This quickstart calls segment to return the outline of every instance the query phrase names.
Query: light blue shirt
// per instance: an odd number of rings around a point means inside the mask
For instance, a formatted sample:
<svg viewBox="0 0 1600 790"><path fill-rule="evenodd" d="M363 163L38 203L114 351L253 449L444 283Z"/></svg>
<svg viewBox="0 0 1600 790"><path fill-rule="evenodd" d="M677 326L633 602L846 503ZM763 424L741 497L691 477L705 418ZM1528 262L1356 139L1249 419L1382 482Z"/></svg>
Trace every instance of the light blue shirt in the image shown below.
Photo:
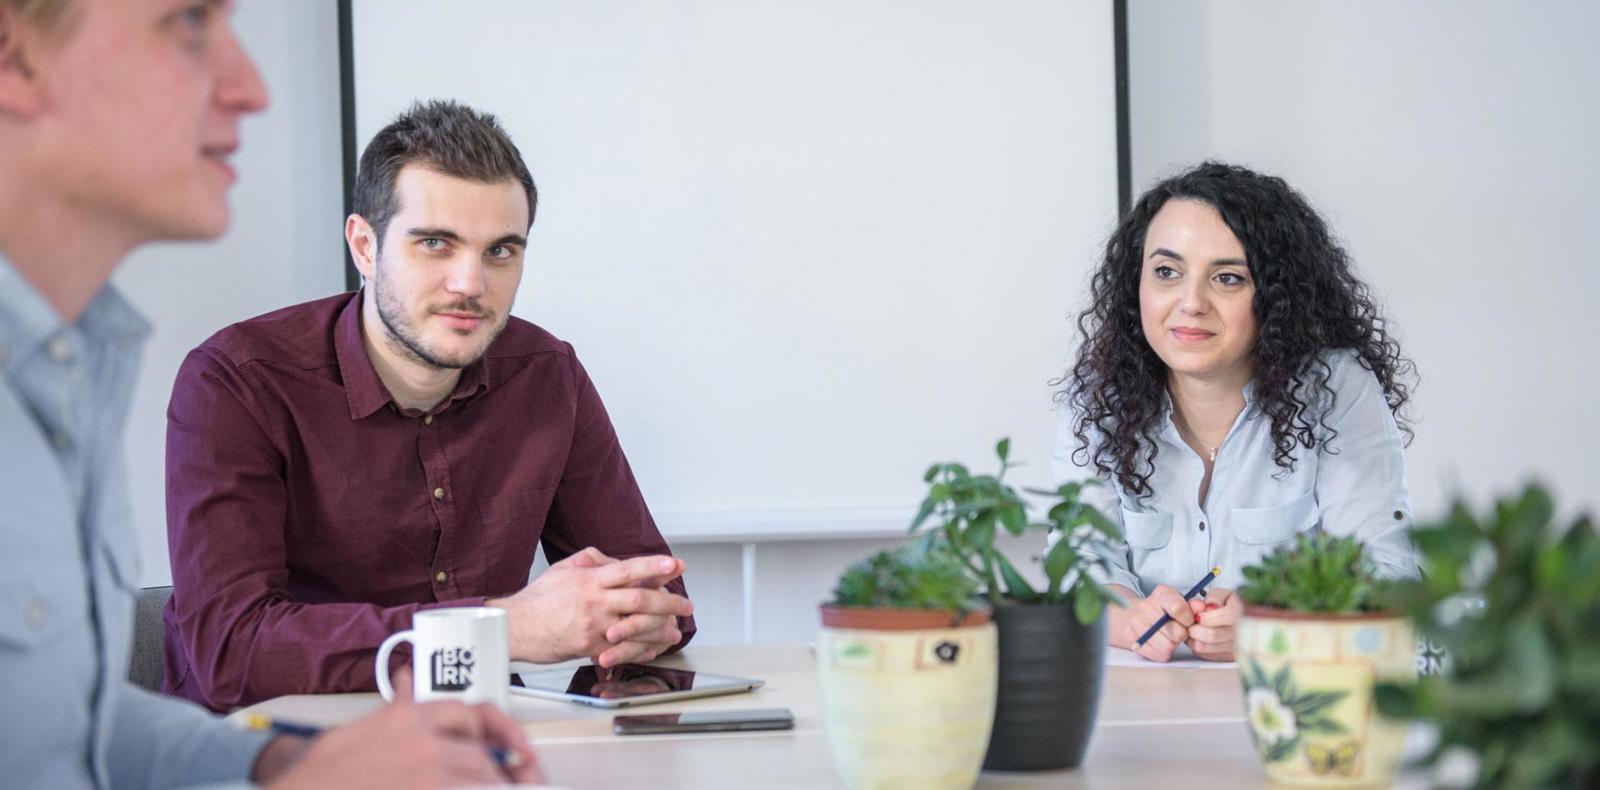
<svg viewBox="0 0 1600 790"><path fill-rule="evenodd" d="M101 290L76 322L66 325L39 293L0 256L0 472L0 555L7 563L0 590L0 785L22 788L157 788L244 780L269 735L239 731L192 704L151 694L126 682L138 559L124 472L122 431L148 326L109 285Z"/></svg>
<svg viewBox="0 0 1600 790"><path fill-rule="evenodd" d="M1181 439L1171 419L1171 399L1157 429L1154 468L1148 482L1154 494L1140 500L1113 483L1097 504L1109 515L1119 516L1125 539L1104 581L1123 585L1144 595L1162 583L1185 592L1217 565L1222 568L1216 587L1236 590L1243 580L1241 569L1291 541L1300 532L1319 529L1338 536L1352 535L1363 541L1384 577L1416 577L1419 569L1407 534L1413 523L1403 455L1403 439L1375 375L1361 365L1355 351L1341 350L1323 356L1333 372L1328 382L1336 397L1325 422L1338 433L1329 445L1320 440L1314 451L1297 446L1293 472L1284 472L1274 461L1270 422L1254 401L1252 387L1245 388L1246 407L1218 449L1206 502L1199 503L1199 487L1204 474L1204 460ZM1092 464L1079 468L1072 459L1076 444L1070 410L1063 409L1051 466L1059 483L1095 476Z"/></svg>

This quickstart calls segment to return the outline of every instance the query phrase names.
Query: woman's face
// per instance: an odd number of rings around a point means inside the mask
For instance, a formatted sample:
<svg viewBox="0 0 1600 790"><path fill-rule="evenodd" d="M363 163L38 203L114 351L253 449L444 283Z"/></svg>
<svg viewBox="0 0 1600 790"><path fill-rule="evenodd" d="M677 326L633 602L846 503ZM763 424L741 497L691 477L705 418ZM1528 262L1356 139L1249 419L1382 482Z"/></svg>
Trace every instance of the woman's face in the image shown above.
<svg viewBox="0 0 1600 790"><path fill-rule="evenodd" d="M1252 304L1256 288L1247 266L1245 249L1214 207L1204 202L1177 198L1168 200L1152 219L1144 239L1139 292L1142 330L1152 349L1174 374L1203 378L1249 378L1250 356L1257 334Z"/></svg>

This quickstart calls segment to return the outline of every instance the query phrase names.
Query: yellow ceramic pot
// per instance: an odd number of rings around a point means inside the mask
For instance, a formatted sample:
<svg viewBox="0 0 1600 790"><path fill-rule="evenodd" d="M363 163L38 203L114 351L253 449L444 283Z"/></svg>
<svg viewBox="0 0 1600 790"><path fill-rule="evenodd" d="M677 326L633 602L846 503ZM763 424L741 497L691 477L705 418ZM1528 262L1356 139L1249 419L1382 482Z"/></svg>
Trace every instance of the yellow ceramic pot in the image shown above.
<svg viewBox="0 0 1600 790"><path fill-rule="evenodd" d="M1404 745L1407 723L1379 717L1372 701L1377 681L1405 682L1416 678L1416 642L1411 620L1388 613L1339 615L1315 614L1248 606L1238 628L1237 654L1250 734L1270 779L1285 784L1334 787L1380 786L1391 782Z"/></svg>
<svg viewBox="0 0 1600 790"><path fill-rule="evenodd" d="M986 752L994 718L997 683L997 635L987 611L968 613L955 627L956 614L946 611L871 609L825 606L817 646L822 706L827 738L839 778L852 790L899 788L963 790L974 786Z"/></svg>

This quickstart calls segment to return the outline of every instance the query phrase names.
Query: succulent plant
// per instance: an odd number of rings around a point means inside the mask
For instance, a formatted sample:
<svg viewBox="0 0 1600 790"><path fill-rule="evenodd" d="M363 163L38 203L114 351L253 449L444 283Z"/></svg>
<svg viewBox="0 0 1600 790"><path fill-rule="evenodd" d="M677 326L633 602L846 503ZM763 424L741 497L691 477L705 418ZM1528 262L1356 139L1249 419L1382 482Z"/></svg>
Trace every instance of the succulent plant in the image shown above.
<svg viewBox="0 0 1600 790"><path fill-rule="evenodd" d="M1247 604L1311 613L1350 613L1388 609L1388 583L1377 576L1376 568L1359 541L1352 537L1337 537L1318 531L1299 534L1291 545L1283 547L1242 569L1244 580L1238 592Z"/></svg>
<svg viewBox="0 0 1600 790"><path fill-rule="evenodd" d="M882 551L852 566L841 575L834 592L834 604L844 606L949 610L960 612L973 608L977 600L978 583L950 550L939 541L923 540L891 550Z"/></svg>

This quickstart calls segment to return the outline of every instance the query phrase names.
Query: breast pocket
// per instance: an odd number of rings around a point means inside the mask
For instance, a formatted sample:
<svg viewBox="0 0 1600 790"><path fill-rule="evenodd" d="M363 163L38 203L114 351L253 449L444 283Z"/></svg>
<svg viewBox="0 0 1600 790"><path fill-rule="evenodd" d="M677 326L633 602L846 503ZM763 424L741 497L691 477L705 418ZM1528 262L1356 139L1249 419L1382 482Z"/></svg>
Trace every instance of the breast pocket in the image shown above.
<svg viewBox="0 0 1600 790"><path fill-rule="evenodd" d="M1171 541L1173 526L1172 513L1152 512L1136 512L1123 508L1121 512L1125 539L1131 550L1131 569L1141 580L1166 578L1169 552L1164 550Z"/></svg>
<svg viewBox="0 0 1600 790"><path fill-rule="evenodd" d="M1268 507L1250 508L1234 508L1230 513L1231 526L1238 550L1235 562L1240 566L1253 563L1277 548L1285 545L1299 533L1316 527L1321 519L1314 492L1308 492L1283 504Z"/></svg>

